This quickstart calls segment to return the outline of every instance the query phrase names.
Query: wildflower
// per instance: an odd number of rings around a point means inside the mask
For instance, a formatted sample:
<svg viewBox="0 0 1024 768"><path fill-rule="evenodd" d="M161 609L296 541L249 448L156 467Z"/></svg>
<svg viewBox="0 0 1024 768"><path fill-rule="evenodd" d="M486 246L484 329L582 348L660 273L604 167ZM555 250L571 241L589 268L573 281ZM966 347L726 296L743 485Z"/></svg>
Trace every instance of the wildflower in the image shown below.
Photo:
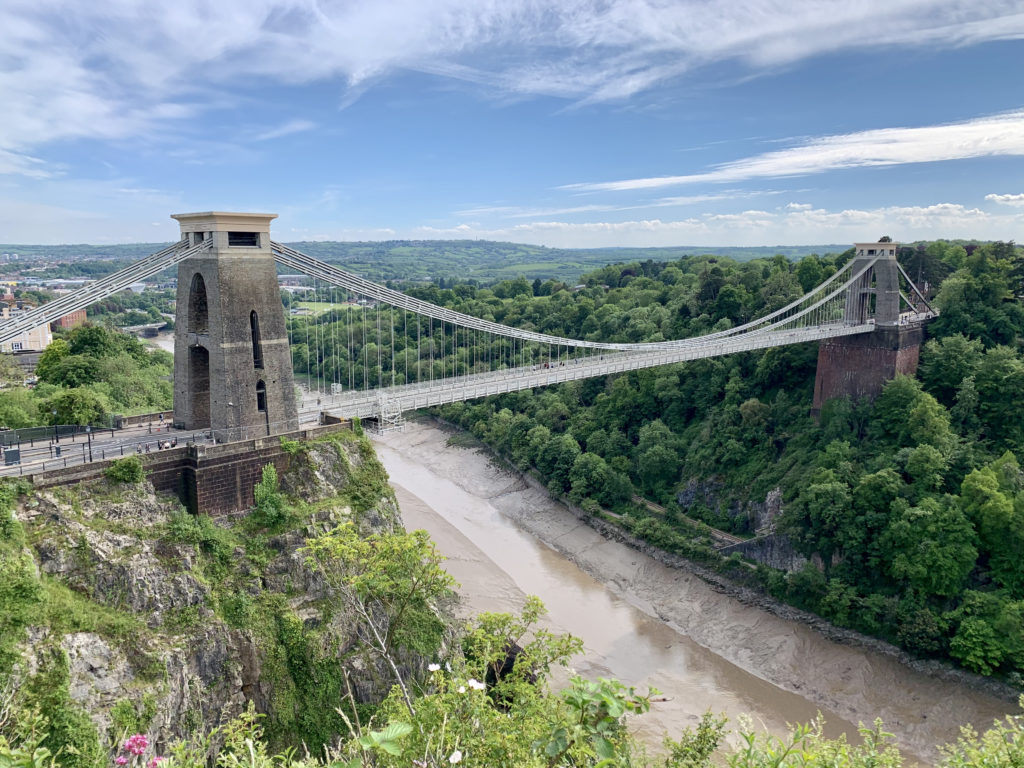
<svg viewBox="0 0 1024 768"><path fill-rule="evenodd" d="M129 760L128 758L122 755L123 756L119 756L114 760L115 764L119 766L123 766L128 764Z"/></svg>
<svg viewBox="0 0 1024 768"><path fill-rule="evenodd" d="M470 678L467 683L469 687L475 690L483 690L487 687L485 684L474 679Z"/></svg>
<svg viewBox="0 0 1024 768"><path fill-rule="evenodd" d="M457 690L457 692L461 694L466 692L466 687L464 686L460 686Z"/></svg>
<svg viewBox="0 0 1024 768"><path fill-rule="evenodd" d="M431 672L435 672L440 670L440 665L435 663L432 663L428 665L428 670Z"/></svg>
<svg viewBox="0 0 1024 768"><path fill-rule="evenodd" d="M157 768L160 762L164 761L166 758L162 756L155 756L148 762L148 768Z"/></svg>
<svg viewBox="0 0 1024 768"><path fill-rule="evenodd" d="M137 733L127 739L123 747L123 751L131 753L132 755L141 756L145 751L148 746L148 738L143 734Z"/></svg>
<svg viewBox="0 0 1024 768"><path fill-rule="evenodd" d="M461 762L462 758L462 752L459 750L455 750L449 758L449 763L453 765Z"/></svg>

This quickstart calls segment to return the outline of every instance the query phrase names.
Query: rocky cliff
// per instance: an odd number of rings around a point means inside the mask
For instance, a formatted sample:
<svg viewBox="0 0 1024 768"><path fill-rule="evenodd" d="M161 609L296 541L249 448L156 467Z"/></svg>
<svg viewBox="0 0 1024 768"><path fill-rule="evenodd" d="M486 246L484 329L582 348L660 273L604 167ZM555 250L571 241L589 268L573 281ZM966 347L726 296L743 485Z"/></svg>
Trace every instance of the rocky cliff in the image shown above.
<svg viewBox="0 0 1024 768"><path fill-rule="evenodd" d="M308 537L349 519L365 532L382 532L401 525L385 473L365 439L344 431L312 443L289 445L289 464L279 483L285 512L271 522L251 513L216 519L186 514L177 500L158 497L147 484L125 485L108 480L43 491L7 486L3 495L8 502L0 538L0 678L9 668L20 691L37 702L69 744L75 744L83 767L129 732L145 732L156 749L187 734L212 727L241 712L250 700L265 714L268 737L279 745L328 742L344 727L334 709L341 703L347 673L359 699L366 702L388 690L376 669L351 652L357 627L306 562L302 549Z"/></svg>

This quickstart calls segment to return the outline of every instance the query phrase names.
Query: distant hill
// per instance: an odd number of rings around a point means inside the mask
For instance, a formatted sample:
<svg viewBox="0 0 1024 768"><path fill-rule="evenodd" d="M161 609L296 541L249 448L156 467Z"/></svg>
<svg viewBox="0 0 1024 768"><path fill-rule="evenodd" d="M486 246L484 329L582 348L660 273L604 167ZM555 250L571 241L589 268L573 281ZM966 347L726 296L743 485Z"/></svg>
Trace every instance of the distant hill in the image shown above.
<svg viewBox="0 0 1024 768"><path fill-rule="evenodd" d="M614 263L651 260L658 261L675 260L688 255L706 255L724 256L743 261L780 254L790 259L798 259L810 253L838 253L850 248L849 244L794 246L728 247L682 246L658 248L563 249L521 244L480 240L428 240L424 241L340 242L321 241L288 243L309 255L330 263L335 263L372 280L427 280L456 277L487 283L521 275L531 279L574 281L583 273ZM163 248L167 243L142 243L104 246L84 245L0 245L0 254L17 254L16 264L23 266L35 261L91 262L73 269L75 273L99 276Z"/></svg>

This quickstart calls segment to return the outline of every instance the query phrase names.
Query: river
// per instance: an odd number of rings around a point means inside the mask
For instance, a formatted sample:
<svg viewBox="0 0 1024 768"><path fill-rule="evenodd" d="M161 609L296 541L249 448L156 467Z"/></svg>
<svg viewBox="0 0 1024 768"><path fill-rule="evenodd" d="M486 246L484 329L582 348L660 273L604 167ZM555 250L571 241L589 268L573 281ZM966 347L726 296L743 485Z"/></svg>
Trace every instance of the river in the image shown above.
<svg viewBox="0 0 1024 768"><path fill-rule="evenodd" d="M726 714L733 723L743 713L774 734L786 733L786 723L807 722L819 712L826 718L826 734L856 736L856 724L881 717L907 757L928 766L939 757L934 745L955 741L961 724L969 722L983 728L1015 707L1007 702L912 670L892 658L861 648L834 643L801 623L789 621L720 593L694 575L667 567L621 543L609 542L544 493L528 486L519 476L495 467L484 452L446 445L449 434L430 422L416 422L374 439L377 451L391 478L407 529L425 528L448 559L446 567L460 585L463 614L518 610L527 594L538 595L549 609L548 627L582 637L586 650L573 666L584 677L609 676L641 689L656 686L665 697L635 724L638 736L651 745L697 721L705 710Z"/></svg>

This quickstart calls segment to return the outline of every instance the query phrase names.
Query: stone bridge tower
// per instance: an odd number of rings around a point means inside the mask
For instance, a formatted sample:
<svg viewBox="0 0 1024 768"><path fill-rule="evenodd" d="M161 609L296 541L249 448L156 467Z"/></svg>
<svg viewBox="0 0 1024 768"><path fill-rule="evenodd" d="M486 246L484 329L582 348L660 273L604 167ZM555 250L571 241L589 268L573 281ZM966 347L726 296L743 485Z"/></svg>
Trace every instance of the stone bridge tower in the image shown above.
<svg viewBox="0 0 1024 768"><path fill-rule="evenodd" d="M851 275L856 275L875 258L875 264L847 291L844 321L856 325L874 321L874 332L828 339L820 342L812 409L812 415L818 416L823 405L829 399L846 397L854 401L878 396L886 382L900 374L913 375L917 369L924 321L900 312L899 268L896 260L899 242L856 243Z"/></svg>
<svg viewBox="0 0 1024 768"><path fill-rule="evenodd" d="M284 314L270 242L270 222L277 214L206 212L173 215L191 246L212 239L210 250L182 262L178 268L174 384L174 425L186 429L212 429L218 441L225 442L290 431L297 428L297 407Z"/></svg>

